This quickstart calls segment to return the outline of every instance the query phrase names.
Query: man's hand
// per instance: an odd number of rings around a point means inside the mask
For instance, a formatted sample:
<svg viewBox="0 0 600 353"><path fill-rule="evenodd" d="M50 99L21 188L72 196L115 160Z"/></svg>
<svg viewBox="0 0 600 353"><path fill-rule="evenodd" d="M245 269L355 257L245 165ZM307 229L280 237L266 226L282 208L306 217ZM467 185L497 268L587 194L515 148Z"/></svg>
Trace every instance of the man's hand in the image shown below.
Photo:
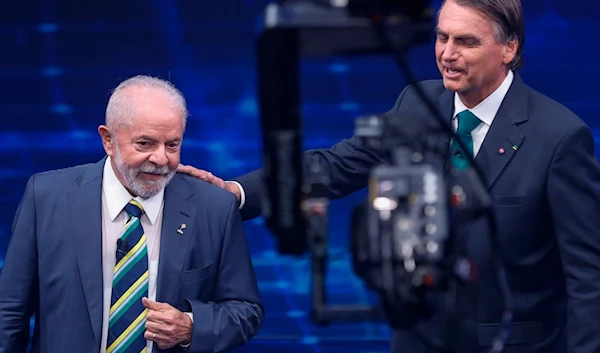
<svg viewBox="0 0 600 353"><path fill-rule="evenodd" d="M224 189L229 191L236 195L239 202L241 197L241 192L238 186L234 183L230 182L226 182L222 179L218 177L207 171L196 168L192 166L179 164L177 171L178 172L187 174L191 176L210 183Z"/></svg>
<svg viewBox="0 0 600 353"><path fill-rule="evenodd" d="M144 305L148 310L146 325L146 330L143 336L148 340L154 341L157 346L161 349L168 349L180 344L185 345L191 343L192 331L192 321L189 316L168 304L152 301L144 297L142 301Z"/></svg>

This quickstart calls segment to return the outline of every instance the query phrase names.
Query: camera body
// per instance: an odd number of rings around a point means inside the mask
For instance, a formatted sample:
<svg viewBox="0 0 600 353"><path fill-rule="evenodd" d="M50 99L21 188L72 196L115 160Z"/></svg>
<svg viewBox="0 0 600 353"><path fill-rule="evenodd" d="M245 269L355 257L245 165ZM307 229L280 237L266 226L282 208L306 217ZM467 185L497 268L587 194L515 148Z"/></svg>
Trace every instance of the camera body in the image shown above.
<svg viewBox="0 0 600 353"><path fill-rule="evenodd" d="M410 292L414 288L435 286L439 281L436 265L445 258L445 243L449 236L446 188L441 173L428 164L410 164L400 167L393 165L384 165L376 167L371 174L369 189L368 208L366 215L366 229L357 231L365 234L358 237L354 255L356 273L365 273L365 279L370 286L392 293ZM374 271L366 271L361 268L363 264L367 267L378 269ZM406 151L406 157L410 158L410 152Z"/></svg>
<svg viewBox="0 0 600 353"><path fill-rule="evenodd" d="M352 216L352 232L351 241L354 273L363 279L366 285L380 294L388 320L393 327L408 327L440 310L438 298L447 294L451 296L454 289L475 279L477 272L472 262L460 252L461 242L452 225L455 220L468 221L477 215L477 211L485 202L486 192L468 171L456 171L448 166L448 140L445 135L428 127L419 116L397 116L389 113L381 116L368 116L358 118L355 123L355 135L361 138L364 145L387 158L388 163L377 166L370 172L368 201L356 208ZM446 314L450 316L456 314L444 304Z"/></svg>

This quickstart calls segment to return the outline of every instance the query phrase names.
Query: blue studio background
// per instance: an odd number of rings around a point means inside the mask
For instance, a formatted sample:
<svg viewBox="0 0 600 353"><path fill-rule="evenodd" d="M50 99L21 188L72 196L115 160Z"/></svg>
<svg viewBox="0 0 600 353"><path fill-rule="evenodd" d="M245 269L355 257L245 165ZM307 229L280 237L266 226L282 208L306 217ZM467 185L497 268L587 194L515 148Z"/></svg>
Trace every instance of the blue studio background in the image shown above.
<svg viewBox="0 0 600 353"><path fill-rule="evenodd" d="M206 169L227 179L261 166L261 139L256 97L255 42L256 19L267 0L245 0L197 1L156 0L100 1L33 0L3 4L0 18L0 269L9 239L12 219L28 178L37 172L97 161L104 155L96 129L104 120L104 110L111 90L122 80L137 74L148 74L170 79L186 95L191 113L182 154L182 162ZM582 117L600 138L599 97L600 57L600 3L596 0L526 0L526 65L521 73L528 84L566 105ZM319 328L309 321L309 260L279 257L273 250L274 243L259 219L245 224L267 316L259 335L239 352L382 352L388 350L389 330L385 324L337 324ZM354 119L361 114L387 111L405 84L405 80L388 56L362 58L331 58L305 61L302 66L302 88L305 129L305 148L327 147L352 133ZM347 257L349 213L364 192L334 203L331 216L331 251L337 259L330 265L329 280L330 301L339 303L367 302L369 297L358 279L354 277ZM412 50L409 59L418 77L423 79L438 78L432 45Z"/></svg>

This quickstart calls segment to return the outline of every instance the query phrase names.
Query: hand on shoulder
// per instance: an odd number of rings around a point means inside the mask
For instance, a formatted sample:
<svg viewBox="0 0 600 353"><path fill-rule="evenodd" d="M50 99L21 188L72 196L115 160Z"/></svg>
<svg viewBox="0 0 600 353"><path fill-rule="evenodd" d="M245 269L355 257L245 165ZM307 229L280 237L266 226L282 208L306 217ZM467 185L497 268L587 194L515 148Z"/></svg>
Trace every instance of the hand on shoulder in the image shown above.
<svg viewBox="0 0 600 353"><path fill-rule="evenodd" d="M178 164L177 172L186 174L214 185L231 192L236 196L239 202L241 195L241 191L237 183L224 180L220 178L205 170L199 169L195 167L188 165Z"/></svg>

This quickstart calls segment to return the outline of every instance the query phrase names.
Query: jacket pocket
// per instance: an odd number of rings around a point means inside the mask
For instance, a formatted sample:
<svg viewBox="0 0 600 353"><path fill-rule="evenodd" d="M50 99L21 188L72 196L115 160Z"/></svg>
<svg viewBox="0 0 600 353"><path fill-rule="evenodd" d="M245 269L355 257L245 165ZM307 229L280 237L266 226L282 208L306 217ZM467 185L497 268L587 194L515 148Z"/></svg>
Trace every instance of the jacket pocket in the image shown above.
<svg viewBox="0 0 600 353"><path fill-rule="evenodd" d="M182 271L179 278L179 282L182 283L198 282L208 277L213 274L214 270L214 262L206 266L198 269Z"/></svg>
<svg viewBox="0 0 600 353"><path fill-rule="evenodd" d="M543 325L542 321L531 321L527 322L515 322L510 324L510 335L506 343L507 345L530 344L541 342L544 336L543 333ZM494 339L498 335L501 325L497 323L492 323L488 324L479 324L477 327L478 346L487 347L492 346Z"/></svg>

